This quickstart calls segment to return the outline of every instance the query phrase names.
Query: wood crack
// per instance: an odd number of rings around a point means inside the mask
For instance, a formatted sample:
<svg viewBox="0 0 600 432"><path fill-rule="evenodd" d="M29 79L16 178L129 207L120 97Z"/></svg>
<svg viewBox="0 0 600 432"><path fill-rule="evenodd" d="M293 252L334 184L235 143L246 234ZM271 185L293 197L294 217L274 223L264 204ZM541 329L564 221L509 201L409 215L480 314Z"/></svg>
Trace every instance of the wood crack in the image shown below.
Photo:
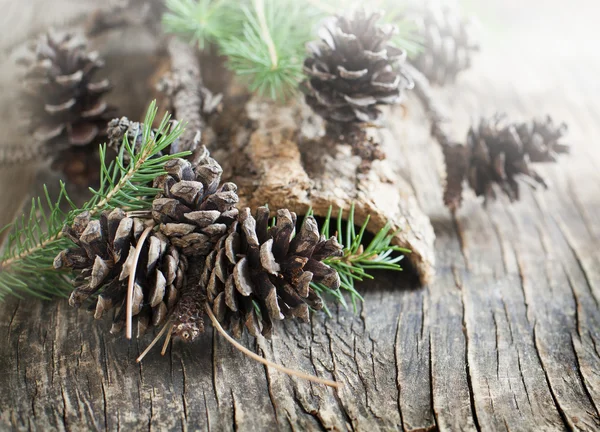
<svg viewBox="0 0 600 432"><path fill-rule="evenodd" d="M542 366L542 370L544 374L547 385L553 400L555 406L563 422L564 427L568 430L574 430L574 429L568 420L566 415L563 409L559 403L554 390L551 384L546 367L544 364L538 343L537 337L536 324L534 324L533 329L532 338L533 336L533 345L539 361Z"/></svg>
<svg viewBox="0 0 600 432"><path fill-rule="evenodd" d="M475 427L477 431L481 430L479 423L475 401L473 383L470 369L469 354L469 330L466 318L466 311L463 287L457 282L457 288L459 288L461 293L460 296L462 307L462 324L464 329L465 345L465 368L467 384L469 392L469 398L471 410Z"/></svg>

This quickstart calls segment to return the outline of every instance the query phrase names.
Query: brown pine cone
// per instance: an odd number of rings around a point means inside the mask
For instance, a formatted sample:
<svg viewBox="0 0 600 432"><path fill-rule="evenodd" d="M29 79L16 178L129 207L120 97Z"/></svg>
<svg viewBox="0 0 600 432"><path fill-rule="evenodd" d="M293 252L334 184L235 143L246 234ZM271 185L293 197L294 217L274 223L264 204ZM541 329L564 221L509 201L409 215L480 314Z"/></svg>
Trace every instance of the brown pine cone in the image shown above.
<svg viewBox="0 0 600 432"><path fill-rule="evenodd" d="M428 0L409 7L399 17L415 24L416 39L422 44L421 51L417 53L411 63L426 76L432 84L444 85L453 83L459 74L471 66L473 55L479 51L479 45L474 37L475 27L472 19L463 17L457 7L447 4Z"/></svg>
<svg viewBox="0 0 600 432"><path fill-rule="evenodd" d="M504 115L497 115L490 119L482 119L477 127L473 127L469 130L466 146L459 145L445 151L448 179L445 198L448 206L455 209L461 202L455 197L459 186L465 178L477 196L484 196L486 201L496 198L495 184L512 200L518 200L520 196L518 177L532 178L528 183L533 187L537 184L547 187L545 180L531 167L531 162L556 162L558 154L568 153L570 147L559 142L566 131L566 124L555 125L550 117L543 121L515 124L506 123Z"/></svg>
<svg viewBox="0 0 600 432"><path fill-rule="evenodd" d="M126 136L130 146L139 151L144 141L144 123L136 122L130 120L126 117L112 119L108 124L106 133L108 138L107 147L115 153L118 153ZM157 154L157 158L166 154L174 154L181 151L181 138L177 138L166 148ZM156 140L161 137L156 136L157 130L153 128L150 132L150 137ZM124 153L124 162L129 163L129 155ZM195 140L197 145L200 140L200 134L197 132ZM205 151L203 148L197 151Z"/></svg>
<svg viewBox="0 0 600 432"><path fill-rule="evenodd" d="M80 272L75 281L77 286L71 294L69 302L71 306L79 307L92 297L89 309L97 320L106 312L116 307L111 332L115 333L121 330L125 321L125 307L128 282L137 244L141 235L151 221L147 219L129 217L122 209L116 209L110 212L104 212L98 221L91 219L89 212L84 212L76 218L72 227L66 227L62 232L75 243L76 247L61 252L53 262L56 269L67 268ZM161 231L153 231L145 242L136 267L132 311L134 316L138 316L138 334L143 333L147 327L160 325L177 302L179 292L183 286L185 273L187 269L187 260Z"/></svg>
<svg viewBox="0 0 600 432"><path fill-rule="evenodd" d="M106 135L106 124L111 117L113 109L101 99L112 88L107 80L94 81L93 76L104 65L97 52L88 52L85 40L70 33L61 33L49 32L37 41L30 56L20 60L27 68L23 80L23 97L30 122L29 127L34 138L42 144L41 152L58 161L63 157L62 152L74 147L83 149L95 155L98 146ZM81 154L84 161L88 155Z"/></svg>
<svg viewBox="0 0 600 432"><path fill-rule="evenodd" d="M261 206L253 218L248 207L241 211L238 223L232 224L228 235L219 241L214 251L208 255L200 284L206 287L206 295L217 319L231 329L235 337L240 337L245 326L254 337L260 333L270 338L272 327L272 321L287 318L297 318L308 321L309 307L319 310L323 302L310 286L310 282L318 282L334 290L340 287L340 279L336 271L322 262L325 258L343 256L343 250L335 238L327 239L321 237L313 217L306 218L298 234L294 237L296 215L286 210L278 210L275 224L269 228L269 209Z"/></svg>
<svg viewBox="0 0 600 432"><path fill-rule="evenodd" d="M394 26L378 26L377 22L382 15L378 13L368 14L359 9L352 18L338 17L326 27L327 34L320 42L312 43L309 47L310 53L304 64L304 70L309 79L304 84L306 102L317 114L332 122L372 124L380 121L382 112L378 109L379 105L399 103L405 90L412 87L412 82L400 65L406 58L406 52L392 45L390 41L396 31Z"/></svg>
<svg viewBox="0 0 600 432"><path fill-rule="evenodd" d="M160 230L187 256L207 255L221 237L227 233L229 227L237 218L239 213L236 204L238 203L237 186L233 183L220 184L222 169L219 164L206 153L198 165L194 169L191 163L183 159L175 159L168 162L165 167L167 174L156 179L154 186L164 190L153 202L152 215Z"/></svg>

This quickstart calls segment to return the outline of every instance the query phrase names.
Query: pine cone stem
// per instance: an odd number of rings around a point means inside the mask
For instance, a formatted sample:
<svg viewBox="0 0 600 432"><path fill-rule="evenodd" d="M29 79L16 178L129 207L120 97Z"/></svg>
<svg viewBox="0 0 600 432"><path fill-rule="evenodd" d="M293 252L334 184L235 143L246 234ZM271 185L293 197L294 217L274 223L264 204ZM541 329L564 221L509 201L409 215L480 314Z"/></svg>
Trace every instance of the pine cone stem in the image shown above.
<svg viewBox="0 0 600 432"><path fill-rule="evenodd" d="M290 376L294 376L308 381L321 384L338 389L341 387L341 383L321 378L299 371L287 368L276 363L274 363L266 359L251 351L239 343L225 331L215 316L209 305L207 303L204 308L214 327L227 341L244 354L254 360L268 367L270 367Z"/></svg>
<svg viewBox="0 0 600 432"><path fill-rule="evenodd" d="M161 350L161 355L164 356L167 350L172 337L174 328L174 324L170 322L170 324L167 328L167 335L163 344L163 346Z"/></svg>
<svg viewBox="0 0 600 432"><path fill-rule="evenodd" d="M130 273L128 283L126 311L126 339L132 339L133 303L133 294L137 267L141 252L145 242L151 232L155 226L155 222L151 222L143 232L136 246L134 258L130 265Z"/></svg>

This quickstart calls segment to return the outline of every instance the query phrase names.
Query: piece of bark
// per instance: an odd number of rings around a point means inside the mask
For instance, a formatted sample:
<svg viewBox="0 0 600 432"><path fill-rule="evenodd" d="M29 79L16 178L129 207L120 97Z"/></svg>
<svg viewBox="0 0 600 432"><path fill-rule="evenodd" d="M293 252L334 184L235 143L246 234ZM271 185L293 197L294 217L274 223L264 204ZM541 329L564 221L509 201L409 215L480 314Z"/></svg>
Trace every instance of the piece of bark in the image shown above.
<svg viewBox="0 0 600 432"><path fill-rule="evenodd" d="M195 150L198 142L196 136L199 131L206 132L204 117L216 110L220 103L221 95L215 95L203 85L199 61L196 51L191 45L183 42L177 38L173 37L168 40L168 52L170 59L170 71L158 83L159 92L167 95L171 109L176 114L176 118L186 122L186 126L178 151Z"/></svg>
<svg viewBox="0 0 600 432"><path fill-rule="evenodd" d="M238 183L239 189L240 205L254 208L267 203L271 209L286 208L303 215L311 206L316 216L326 216L330 206L347 210L355 203L355 223L362 224L370 214L369 232L377 233L390 220L395 228L401 228L393 242L411 250L408 258L418 273L421 282L428 283L433 279L435 262L433 246L435 236L428 217L420 208L411 187L392 166L389 161L375 161L370 171L362 173L360 169L361 161L359 157L353 156L349 145L340 144L332 138L324 136L324 123L300 101L294 100L284 106L254 97L246 105L242 117L237 119L238 129L229 142L215 151L214 155L224 168L224 179ZM389 155L398 152L398 145L385 139L390 135L374 131L385 152Z"/></svg>

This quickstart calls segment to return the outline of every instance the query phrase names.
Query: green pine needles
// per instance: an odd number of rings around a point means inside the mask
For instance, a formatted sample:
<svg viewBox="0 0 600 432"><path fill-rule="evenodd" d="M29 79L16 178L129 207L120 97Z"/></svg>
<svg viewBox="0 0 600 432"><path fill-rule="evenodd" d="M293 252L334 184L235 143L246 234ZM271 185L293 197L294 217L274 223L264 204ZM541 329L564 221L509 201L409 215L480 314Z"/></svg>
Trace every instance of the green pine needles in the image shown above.
<svg viewBox="0 0 600 432"><path fill-rule="evenodd" d="M339 243L344 246L344 256L324 260L324 262L336 270L340 276L341 284L340 289L334 291L321 284L315 283L310 284L316 293L324 300L323 295L328 295L338 300L344 308L349 308L342 291L349 292L354 311L357 312L357 302L364 300L355 288L355 282L373 278L370 272L374 270L382 270L401 271L400 261L404 258L403 253L410 253L409 250L390 244L398 231L393 231L389 222L380 230L366 247L363 243L365 234L369 223L369 216L357 232L355 225L355 209L353 204L349 212L345 228L343 226L343 212L340 208L336 221L334 220L337 238ZM330 206L328 214L322 226L321 233L326 238L330 237L332 222L332 210ZM323 309L331 317L331 313L323 300Z"/></svg>
<svg viewBox="0 0 600 432"><path fill-rule="evenodd" d="M186 38L199 45L200 49L204 49L208 43L213 43L227 36L229 26L234 23L230 21L230 9L224 0L167 0L166 3L168 11L163 18L163 24L171 32Z"/></svg>
<svg viewBox="0 0 600 432"><path fill-rule="evenodd" d="M296 92L303 77L303 64L306 53L306 43L317 38L317 30L327 16L342 12L355 6L354 2L346 0L166 0L168 11L162 19L166 32L177 34L204 49L208 43L215 44L223 55L227 56L229 68L239 76L246 80L251 91L275 99L282 100ZM417 46L411 36L413 28L410 24L399 18L398 7L392 0L378 1L375 5L390 11L385 17L385 21L394 23L399 30L395 43L413 52Z"/></svg>
<svg viewBox="0 0 600 432"><path fill-rule="evenodd" d="M180 124L173 126L169 123L169 115L165 116L157 129L153 130L152 126L158 111L154 101L149 108L144 122L143 139L140 147L130 144L126 135L121 149L114 161L107 165L105 144L100 147L101 171L100 186L98 190L91 189L92 197L81 207L77 207L68 196L65 185L61 183L59 197L55 200L51 199L46 189L45 198L33 199L30 213L6 228L12 230L7 240L3 254L0 260L0 299L9 294L20 295L26 293L39 297L48 298L67 294L72 288L69 277L53 268L53 260L60 251L72 245L71 241L62 234L63 226L72 224L76 216L87 210L92 216L99 216L102 211L118 207L128 210L140 210L149 208L158 190L147 186L156 177L164 173L164 165L168 160L189 155L189 152L163 156L161 152L171 145L181 134L183 130Z"/></svg>

